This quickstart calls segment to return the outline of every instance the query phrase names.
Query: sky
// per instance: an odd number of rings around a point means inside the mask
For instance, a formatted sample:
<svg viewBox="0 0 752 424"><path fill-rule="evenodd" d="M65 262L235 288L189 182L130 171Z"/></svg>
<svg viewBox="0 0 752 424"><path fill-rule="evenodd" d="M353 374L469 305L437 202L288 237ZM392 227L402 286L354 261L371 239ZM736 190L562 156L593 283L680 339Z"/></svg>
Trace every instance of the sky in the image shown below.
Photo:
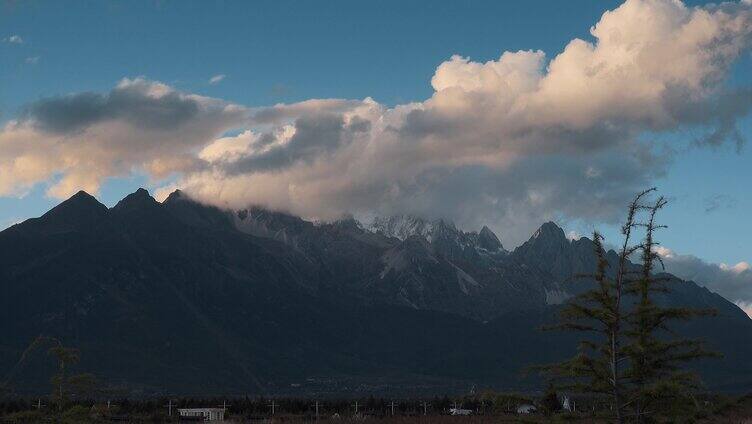
<svg viewBox="0 0 752 424"><path fill-rule="evenodd" d="M555 220L575 237L600 229L609 240L618 241L618 222L631 195L653 185L671 201L660 218L670 227L660 235L671 271L701 281L752 311L752 227L749 223L752 154L747 142L752 133L752 4L748 0L719 4L666 0L505 2L491 1L443 2L414 0L409 2L175 1L92 2L0 1L0 229L38 215L83 188L109 206L142 185L159 197L178 187L202 201L232 208L256 204L316 219L406 213L450 219L469 231L488 223L509 249L521 243L545 220Z"/></svg>

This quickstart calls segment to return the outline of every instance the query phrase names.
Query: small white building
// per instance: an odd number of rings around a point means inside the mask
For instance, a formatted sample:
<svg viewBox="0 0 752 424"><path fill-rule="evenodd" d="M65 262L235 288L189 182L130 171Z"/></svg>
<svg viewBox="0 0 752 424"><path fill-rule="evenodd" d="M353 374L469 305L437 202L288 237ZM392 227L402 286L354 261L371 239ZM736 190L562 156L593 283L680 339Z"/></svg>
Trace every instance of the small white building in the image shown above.
<svg viewBox="0 0 752 424"><path fill-rule="evenodd" d="M562 404L562 409L571 412L572 410L572 402L571 404L570 399L568 396L564 396Z"/></svg>
<svg viewBox="0 0 752 424"><path fill-rule="evenodd" d="M185 408L183 409L178 409L180 417L190 418L195 419L203 419L203 421L224 421L225 408Z"/></svg>
<svg viewBox="0 0 752 424"><path fill-rule="evenodd" d="M534 413L537 409L534 405L526 404L522 404L517 407L517 414L529 414Z"/></svg>
<svg viewBox="0 0 752 424"><path fill-rule="evenodd" d="M449 409L450 415L458 416L459 415L463 416L468 415L472 415L473 411L469 409L455 408L451 408Z"/></svg>

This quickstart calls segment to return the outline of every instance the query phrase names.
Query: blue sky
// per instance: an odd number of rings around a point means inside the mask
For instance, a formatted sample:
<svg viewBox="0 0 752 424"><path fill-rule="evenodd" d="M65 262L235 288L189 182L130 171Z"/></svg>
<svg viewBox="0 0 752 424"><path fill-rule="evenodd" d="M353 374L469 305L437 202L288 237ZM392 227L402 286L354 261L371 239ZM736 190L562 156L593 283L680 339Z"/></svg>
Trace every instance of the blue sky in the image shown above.
<svg viewBox="0 0 752 424"><path fill-rule="evenodd" d="M592 39L588 32L606 10L619 6L619 1L517 2L480 1L468 2L404 1L361 2L345 1L307 2L277 1L255 2L170 2L6 2L0 5L0 38L18 35L23 42L0 42L0 123L19 118L29 104L59 95L89 91L107 93L123 78L142 77L167 84L182 92L195 93L250 107L297 102L312 98L373 99L387 107L426 100L435 92L430 81L438 66L456 53L479 62L498 59L502 51L542 49L549 58L559 53L574 38ZM709 261L733 264L752 260L752 227L747 216L752 207L749 185L752 180L752 153L747 145L738 150L731 142L717 147L691 148L683 141L700 137L698 128L682 128L655 137L680 140L666 173L652 180L673 201L662 218L672 227L661 236L665 245L678 252L692 254ZM47 196L44 183L35 185L23 197L0 196L0 227L43 213L60 200ZM98 195L108 206L141 185L155 187L145 175L138 172L107 179ZM729 72L730 85L748 85L752 61L747 49ZM568 221L568 228L584 234L591 227L588 220L575 218ZM737 124L745 139L752 135L752 120L747 116ZM613 237L616 228L606 223L597 225ZM211 76L225 75L218 84L209 84Z"/></svg>

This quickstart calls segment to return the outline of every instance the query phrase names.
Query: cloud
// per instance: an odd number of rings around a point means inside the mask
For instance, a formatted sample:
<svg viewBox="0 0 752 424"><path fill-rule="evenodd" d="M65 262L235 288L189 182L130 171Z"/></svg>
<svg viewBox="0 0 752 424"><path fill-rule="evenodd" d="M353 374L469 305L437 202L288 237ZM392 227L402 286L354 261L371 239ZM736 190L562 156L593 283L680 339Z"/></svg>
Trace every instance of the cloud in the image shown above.
<svg viewBox="0 0 752 424"><path fill-rule="evenodd" d="M39 56L35 56L31 57L27 57L25 60L25 61L27 64L36 65L39 61L41 57Z"/></svg>
<svg viewBox="0 0 752 424"><path fill-rule="evenodd" d="M723 194L720 194L707 197L703 200L704 208L706 213L710 213L716 211L720 209L731 209L736 207L738 203L737 198L727 195Z"/></svg>
<svg viewBox="0 0 752 424"><path fill-rule="evenodd" d="M577 218L614 223L631 196L666 171L671 161L670 147L639 140L646 134L695 128L703 132L703 144L734 141L736 119L749 111L750 97L744 88L733 90L723 83L734 60L749 46L752 25L750 7L741 3L692 9L676 1L630 1L608 13L592 28L593 42L576 39L549 61L541 50L505 52L497 59L482 63L457 55L439 65L431 81L434 93L427 101L388 108L373 101L317 100L259 109L252 114L256 125L292 125L317 119L325 127L337 114L346 122L357 117L371 124L366 133L320 132L314 148L298 150L294 144L263 152L251 152L234 164L219 163L210 170L187 176L183 182L188 190L204 200L238 206L245 202L255 202L313 217L334 217L343 212L442 214L463 226L478 228L484 223L492 224L513 244L523 239L544 219Z"/></svg>
<svg viewBox="0 0 752 424"><path fill-rule="evenodd" d="M226 75L222 74L212 76L209 80L209 84L214 85L218 84L219 83L225 79Z"/></svg>
<svg viewBox="0 0 752 424"><path fill-rule="evenodd" d="M725 83L734 61L749 47L752 36L752 4L746 2L690 8L675 0L630 0L608 12L591 28L591 40L575 39L551 59L538 49L503 53L495 60L480 62L456 54L438 66L430 82L435 92L425 101L387 107L371 99L315 99L252 109L178 91L163 84L142 79L126 80L108 94L84 93L43 100L29 106L20 119L0 132L0 173L6 170L10 183L0 193L11 193L54 177L62 178L65 189L51 188L52 195L64 194L77 185L96 188L104 178L137 170L158 178L175 173L168 186L178 186L202 201L234 208L257 204L314 218L331 219L346 213L361 215L408 213L453 219L461 227L476 229L487 223L505 238L505 245L516 245L545 220L583 219L593 222L617 222L630 198L668 170L675 147L652 135L693 129L696 146L743 142L735 122L752 108L750 87L732 87Z"/></svg>
<svg viewBox="0 0 752 424"><path fill-rule="evenodd" d="M44 99L28 105L18 119L7 123L0 131L0 195L21 195L40 182L50 182L48 194L57 197L66 197L80 189L96 192L104 179L139 172L145 173L156 180L175 172L186 172L201 165L202 160L195 155L206 143L241 123L248 113L245 108L219 100L180 92L164 84L137 78L121 80L109 93L82 93Z"/></svg>
<svg viewBox="0 0 752 424"><path fill-rule="evenodd" d="M660 247L658 251L666 266L667 271L672 273L683 279L694 281L721 295L734 302L752 317L752 266L747 262L743 261L733 265L709 263L692 255L680 255L665 247Z"/></svg>
<svg viewBox="0 0 752 424"><path fill-rule="evenodd" d="M17 35L12 35L2 39L2 41L7 43L14 44L23 44L24 42L23 38L21 36Z"/></svg>
<svg viewBox="0 0 752 424"><path fill-rule="evenodd" d="M752 302L747 302L739 301L735 303L742 309L746 314L752 318Z"/></svg>

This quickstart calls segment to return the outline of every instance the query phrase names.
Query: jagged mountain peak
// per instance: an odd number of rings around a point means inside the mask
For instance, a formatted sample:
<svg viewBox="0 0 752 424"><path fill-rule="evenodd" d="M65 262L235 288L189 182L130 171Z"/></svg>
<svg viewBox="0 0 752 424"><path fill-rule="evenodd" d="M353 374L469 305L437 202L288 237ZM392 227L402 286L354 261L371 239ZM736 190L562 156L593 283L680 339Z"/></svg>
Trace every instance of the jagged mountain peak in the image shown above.
<svg viewBox="0 0 752 424"><path fill-rule="evenodd" d="M74 201L80 199L91 201L93 201L99 203L94 196L83 190L79 190L78 192L71 196L68 200L69 201Z"/></svg>
<svg viewBox="0 0 752 424"><path fill-rule="evenodd" d="M83 190L81 190L76 193L50 210L48 214L55 211L59 211L66 208L74 207L91 207L99 209L104 205L99 202L95 197Z"/></svg>
<svg viewBox="0 0 752 424"><path fill-rule="evenodd" d="M342 229L357 231L363 231L364 229L363 225L352 215L347 215L331 223L334 227Z"/></svg>
<svg viewBox="0 0 752 424"><path fill-rule="evenodd" d="M167 197L163 202L165 204L180 200L184 200L188 199L184 192L179 189L177 189L170 193Z"/></svg>
<svg viewBox="0 0 752 424"><path fill-rule="evenodd" d="M143 188L139 188L138 190L128 195L117 203L112 209L118 211L136 208L143 208L158 205L158 202L151 196L147 190Z"/></svg>
<svg viewBox="0 0 752 424"><path fill-rule="evenodd" d="M453 222L442 218L430 220L414 215L395 215L387 217L376 217L369 227L371 231L388 237L392 237L404 240L412 236L420 236L431 242L438 238L458 233L459 231Z"/></svg>
<svg viewBox="0 0 752 424"><path fill-rule="evenodd" d="M370 226L370 230L388 237L394 237L404 241L409 237L415 235L421 236L427 239L433 230L431 222L419 217L412 215L394 215L392 216L375 218Z"/></svg>
<svg viewBox="0 0 752 424"><path fill-rule="evenodd" d="M503 246L500 240L494 232L487 226L483 226L481 230L478 235L478 246L489 251L494 251L503 250Z"/></svg>
<svg viewBox="0 0 752 424"><path fill-rule="evenodd" d="M539 228L533 235L530 239L541 239L563 241L567 241L566 234L565 236L564 230L555 223L551 221L549 221L543 224Z"/></svg>
<svg viewBox="0 0 752 424"><path fill-rule="evenodd" d="M534 257L543 262L550 265L558 259L555 259L570 251L570 242L561 228L551 221L545 223L532 235L530 239L514 250L516 256L530 259Z"/></svg>
<svg viewBox="0 0 752 424"><path fill-rule="evenodd" d="M261 237L271 238L286 242L286 243L295 244L295 236L309 230L314 227L314 224L299 217L288 214L284 212L270 210L260 206L252 206L252 207L238 211L234 215L234 226L242 232Z"/></svg>
<svg viewBox="0 0 752 424"><path fill-rule="evenodd" d="M56 206L43 215L42 218L49 220L51 219L69 221L76 221L89 219L96 216L101 216L107 213L107 207L101 203L93 196L82 190Z"/></svg>
<svg viewBox="0 0 752 424"><path fill-rule="evenodd" d="M72 196L51 209L39 218L32 218L10 228L21 231L29 230L45 234L65 233L71 231L76 231L96 225L104 219L108 213L107 207L101 203L93 196L82 190Z"/></svg>

